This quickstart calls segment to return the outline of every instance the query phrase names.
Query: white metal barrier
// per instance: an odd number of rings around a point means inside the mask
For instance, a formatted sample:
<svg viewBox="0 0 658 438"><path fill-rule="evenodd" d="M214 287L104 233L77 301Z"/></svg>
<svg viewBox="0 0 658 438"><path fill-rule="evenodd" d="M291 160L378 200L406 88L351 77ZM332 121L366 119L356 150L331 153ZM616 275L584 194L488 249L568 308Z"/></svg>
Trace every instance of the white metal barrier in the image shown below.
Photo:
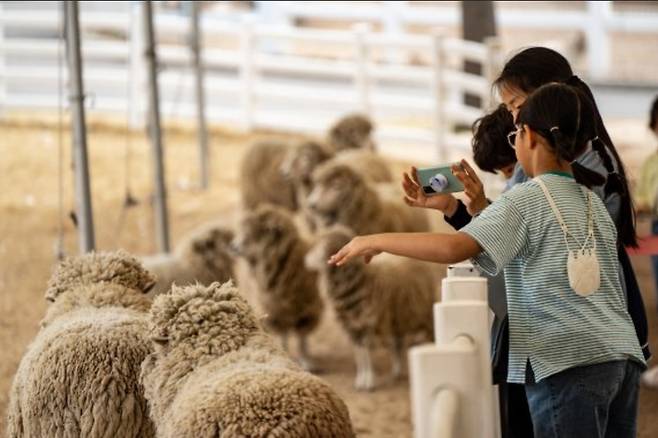
<svg viewBox="0 0 658 438"><path fill-rule="evenodd" d="M472 266L459 265L450 269L442 284L442 301L434 305L435 343L412 348L409 355L412 408L415 438L500 438L500 423L496 388L492 384L492 377L490 357L490 313L487 302L487 279L478 276Z"/></svg>
<svg viewBox="0 0 658 438"><path fill-rule="evenodd" d="M322 30L280 26L259 22L256 16L248 16L241 22L231 22L204 15L200 25L205 38L202 56L206 71L205 89L208 119L248 129L259 128L286 130L315 134L324 133L331 122L348 112L364 112L375 120L382 151L395 156L432 161L470 155L470 133L456 134L453 128L457 124L470 125L483 111L464 105L460 96L466 91L481 97L486 107L490 102L490 79L462 72L462 62L466 59L481 62L491 76L501 56L495 44L488 45L444 37L437 33L426 35L375 33L367 25L358 25L350 30ZM80 23L82 29L85 85L93 100L93 109L130 114L132 127L142 127L147 109L140 10L136 5L104 11L97 10L99 2L82 2ZM28 2L24 9L17 3L4 6L0 18L0 108L55 108L57 104L57 57L60 50L55 35L60 25L57 10L39 10ZM160 12L155 17L158 39L158 57L161 64L160 85L163 117L190 118L195 115L191 54L185 38L190 30L188 17ZM397 50L404 55L392 60L384 55L390 50ZM315 52L309 54L308 45L313 44Z"/></svg>

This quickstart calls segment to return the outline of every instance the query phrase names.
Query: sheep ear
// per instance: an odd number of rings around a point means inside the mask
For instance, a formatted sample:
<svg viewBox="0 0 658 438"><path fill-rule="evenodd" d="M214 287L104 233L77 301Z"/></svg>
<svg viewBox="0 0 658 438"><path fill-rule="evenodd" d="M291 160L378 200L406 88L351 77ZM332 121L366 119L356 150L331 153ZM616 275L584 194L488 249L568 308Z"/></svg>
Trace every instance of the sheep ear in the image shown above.
<svg viewBox="0 0 658 438"><path fill-rule="evenodd" d="M165 345L169 342L169 338L165 336L152 336L151 339L154 343L156 343L160 345Z"/></svg>
<svg viewBox="0 0 658 438"><path fill-rule="evenodd" d="M156 281L150 281L143 289L143 293L145 294L149 292L153 289L156 284Z"/></svg>

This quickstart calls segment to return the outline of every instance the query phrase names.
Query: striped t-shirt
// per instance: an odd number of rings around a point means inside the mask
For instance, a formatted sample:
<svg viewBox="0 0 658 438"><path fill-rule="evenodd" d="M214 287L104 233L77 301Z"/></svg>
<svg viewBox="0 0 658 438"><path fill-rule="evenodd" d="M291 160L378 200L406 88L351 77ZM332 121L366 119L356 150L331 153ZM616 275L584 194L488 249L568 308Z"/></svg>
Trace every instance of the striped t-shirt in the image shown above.
<svg viewBox="0 0 658 438"><path fill-rule="evenodd" d="M601 279L599 290L586 297L579 296L570 288L566 267L568 252L561 229L538 183L530 180L505 193L461 230L475 239L484 250L472 261L484 272L493 275L504 269L506 282L510 330L510 344L508 382L526 383L526 363L530 363L536 382L568 368L630 358L644 364L643 356L626 305L619 278L615 226L601 200L592 195L592 211ZM554 199L571 233L583 242L587 233L587 200L581 188L571 177L553 174L545 174L540 176ZM578 246L570 237L570 247L574 249Z"/></svg>

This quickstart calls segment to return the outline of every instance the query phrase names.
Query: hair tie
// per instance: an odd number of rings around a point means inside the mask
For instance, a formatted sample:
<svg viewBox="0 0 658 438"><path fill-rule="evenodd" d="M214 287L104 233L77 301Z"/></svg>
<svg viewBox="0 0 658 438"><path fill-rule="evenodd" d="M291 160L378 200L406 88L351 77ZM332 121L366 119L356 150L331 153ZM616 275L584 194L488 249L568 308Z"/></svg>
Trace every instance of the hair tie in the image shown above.
<svg viewBox="0 0 658 438"><path fill-rule="evenodd" d="M557 126L552 127L550 128L550 132L553 132L559 130L559 127Z"/></svg>

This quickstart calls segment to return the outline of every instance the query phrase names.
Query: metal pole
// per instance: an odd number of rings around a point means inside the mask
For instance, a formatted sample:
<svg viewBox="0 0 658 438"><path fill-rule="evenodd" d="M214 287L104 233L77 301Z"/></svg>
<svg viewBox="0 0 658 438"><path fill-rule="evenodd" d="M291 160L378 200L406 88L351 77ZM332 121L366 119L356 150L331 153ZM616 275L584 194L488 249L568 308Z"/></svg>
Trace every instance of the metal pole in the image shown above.
<svg viewBox="0 0 658 438"><path fill-rule="evenodd" d="M154 199L156 231L159 252L170 252L167 207L167 197L164 179L164 165L160 121L159 99L156 68L157 62L155 48L152 4L150 0L143 1L144 11L143 15L145 38L145 56L147 68L150 111L149 112L149 125L154 167L155 199Z"/></svg>
<svg viewBox="0 0 658 438"><path fill-rule="evenodd" d="M204 78L204 66L201 58L200 47L201 36L199 18L199 2L191 1L191 28L192 32L190 40L190 45L192 53L195 73L195 81L197 108L197 132L199 144L200 174L200 183L202 189L207 189L209 182L209 157L208 142L205 113Z"/></svg>
<svg viewBox="0 0 658 438"><path fill-rule="evenodd" d="M69 65L69 96L71 108L73 126L72 133L74 149L75 183L75 191L79 238L79 248L82 253L93 251L95 247L94 232L87 153L84 102L84 92L82 74L82 66L80 46L80 37L78 15L78 1L66 1L68 61Z"/></svg>

